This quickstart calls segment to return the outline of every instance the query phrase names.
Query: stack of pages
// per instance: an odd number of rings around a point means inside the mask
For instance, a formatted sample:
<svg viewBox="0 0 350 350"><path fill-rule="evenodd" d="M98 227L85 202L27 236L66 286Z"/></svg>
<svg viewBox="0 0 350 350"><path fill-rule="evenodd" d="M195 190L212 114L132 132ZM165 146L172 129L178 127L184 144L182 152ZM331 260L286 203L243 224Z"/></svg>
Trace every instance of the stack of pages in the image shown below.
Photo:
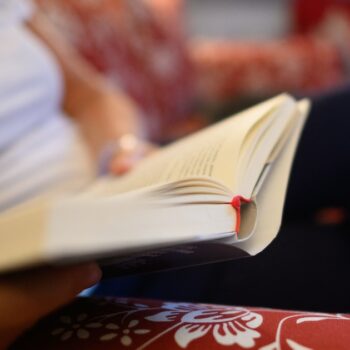
<svg viewBox="0 0 350 350"><path fill-rule="evenodd" d="M117 178L108 177L97 180L82 192L59 197L40 198L4 212L0 217L0 272L4 272L44 264L57 264L96 259L101 262L108 274L118 275L178 267L254 255L264 249L275 238L280 226L287 183L295 150L309 109L308 100L296 101L288 94L283 94L165 147L140 163L135 169L125 176Z"/></svg>

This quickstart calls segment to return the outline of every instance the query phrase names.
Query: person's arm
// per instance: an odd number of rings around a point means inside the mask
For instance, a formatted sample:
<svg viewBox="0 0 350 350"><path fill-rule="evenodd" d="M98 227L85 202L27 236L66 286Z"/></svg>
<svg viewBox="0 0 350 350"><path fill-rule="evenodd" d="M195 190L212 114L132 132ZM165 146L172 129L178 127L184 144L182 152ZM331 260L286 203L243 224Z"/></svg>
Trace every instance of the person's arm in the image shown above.
<svg viewBox="0 0 350 350"><path fill-rule="evenodd" d="M129 146L111 158L110 170L116 173L120 173L129 169L137 159L141 157L151 150L151 146L144 142L131 142L130 134L142 139L143 135L137 115L137 109L131 100L124 94L113 87L67 43L41 14L36 14L28 23L28 27L41 39L55 55L61 67L65 83L65 94L63 108L79 125L90 147L93 156L97 159L100 153L108 142L118 140L121 136L121 146ZM78 266L57 268L47 268L3 276L0 276L0 350L5 349L20 335L42 317L73 299L80 291L98 282L102 273L96 264L92 263ZM123 135L130 135L126 139Z"/></svg>
<svg viewBox="0 0 350 350"><path fill-rule="evenodd" d="M95 159L110 141L114 141L126 134L130 134L144 140L145 133L141 125L138 108L127 95L113 86L90 64L82 57L77 52L50 23L42 13L37 12L28 23L28 27L41 39L54 54L61 68L65 84L65 91L63 109L78 123ZM135 161L150 151L149 145L143 142L139 142L131 151L118 152L118 156L111 163L111 170L117 173L125 171Z"/></svg>
<svg viewBox="0 0 350 350"><path fill-rule="evenodd" d="M19 336L44 316L72 300L81 291L97 283L101 276L101 272L95 262L86 264L68 267L52 268L46 268L4 276L0 276L0 350L7 349L10 344Z"/></svg>

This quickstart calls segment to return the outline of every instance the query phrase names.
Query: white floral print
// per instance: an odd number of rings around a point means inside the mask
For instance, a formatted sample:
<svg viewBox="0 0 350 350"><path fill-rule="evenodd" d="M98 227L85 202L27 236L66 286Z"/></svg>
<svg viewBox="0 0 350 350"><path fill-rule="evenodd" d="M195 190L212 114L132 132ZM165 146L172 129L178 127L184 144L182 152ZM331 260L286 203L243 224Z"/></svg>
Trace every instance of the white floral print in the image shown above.
<svg viewBox="0 0 350 350"><path fill-rule="evenodd" d="M151 336L139 349L144 349L148 347L161 337L173 331L173 339L178 346L184 349L198 339L210 334L219 345L226 346L237 345L246 349L254 347L257 339L262 335L256 330L263 323L263 317L259 314L244 308L187 304L188 303L165 303L160 307L153 307L140 303L133 303L126 309L120 312L107 314L89 319L87 315L82 313L74 317L63 315L59 318L60 325L51 332L51 336L58 336L61 341L65 341L75 338L81 340L88 339L93 336L103 343L117 339L123 347L128 347L134 344L135 337L148 334L152 331L146 327L140 327L141 320L145 322L167 322L171 323L166 329ZM99 329L98 333L91 334L93 329ZM153 310L157 310L156 314L149 314ZM143 315L146 310L149 316Z"/></svg>
<svg viewBox="0 0 350 350"><path fill-rule="evenodd" d="M131 320L128 324L124 329L122 329L117 325L111 323L106 325L106 329L114 330L118 332L111 332L104 335L100 337L101 342L102 341L107 341L111 340L115 338L120 334L120 343L125 346L130 346L133 342L133 335L141 335L146 334L150 332L151 331L147 329L143 329L135 328L139 323L139 320Z"/></svg>
<svg viewBox="0 0 350 350"><path fill-rule="evenodd" d="M66 341L75 336L79 339L88 339L90 336L90 332L88 329L98 328L102 327L102 324L97 322L88 323L84 323L87 319L87 314L83 313L74 318L64 315L60 317L60 319L62 326L53 330L51 333L54 336L59 336L61 341Z"/></svg>
<svg viewBox="0 0 350 350"><path fill-rule="evenodd" d="M234 307L216 307L204 305L165 303L162 308L167 310L163 311L151 316L146 317L147 320L155 322L169 322L173 321L178 317L180 317L179 327L175 333L174 337L176 342L181 348L185 348L193 341L204 336L210 332L217 343L227 346L237 345L247 349L255 346L255 340L262 335L256 329L263 323L263 317L256 313L243 308Z"/></svg>
<svg viewBox="0 0 350 350"><path fill-rule="evenodd" d="M61 341L66 341L76 336L79 340L89 339L91 335L91 329L102 329L107 332L99 336L99 340L103 342L110 341L119 336L120 338L120 343L125 346L130 346L133 342L133 336L142 335L149 333L150 329L137 328L140 321L136 319L131 320L124 328L114 322L109 322L105 324L102 322L89 322L87 314L80 314L76 317L74 317L63 315L60 318L61 327L55 328L51 333L52 336L59 336Z"/></svg>
<svg viewBox="0 0 350 350"><path fill-rule="evenodd" d="M102 303L98 300L81 300L50 318L41 326L40 337L43 337L42 329L49 338L54 338L65 347L79 346L76 342L89 346L89 340L99 348L123 348L132 350L169 349L197 349L206 348L210 349L275 350L347 349L349 343L350 315L288 311L211 305L180 303L160 303L156 301L131 299L120 299L118 303L114 297ZM39 346L30 348L43 348Z"/></svg>
<svg viewBox="0 0 350 350"><path fill-rule="evenodd" d="M313 322L320 322L330 320L341 320L350 321L350 318L347 317L340 314L332 314L314 313L316 314L308 313L301 313L297 314L294 314L287 316L280 320L276 332L276 338L274 342L270 344L263 346L258 350L278 350L282 348L282 342L281 344L284 324L288 321L294 319L296 325L300 325L304 323ZM293 339L286 339L287 344L291 350L313 350L299 343Z"/></svg>

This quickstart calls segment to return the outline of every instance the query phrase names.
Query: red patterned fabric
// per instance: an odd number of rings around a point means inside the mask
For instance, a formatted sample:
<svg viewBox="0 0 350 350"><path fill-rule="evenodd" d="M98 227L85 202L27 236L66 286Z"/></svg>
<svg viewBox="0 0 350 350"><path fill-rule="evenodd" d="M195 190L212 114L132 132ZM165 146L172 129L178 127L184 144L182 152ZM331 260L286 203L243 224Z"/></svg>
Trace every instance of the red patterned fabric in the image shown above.
<svg viewBox="0 0 350 350"><path fill-rule="evenodd" d="M140 350L147 349L160 350L187 349L191 350L242 349L277 350L322 350L349 349L350 339L350 315L315 313L273 310L257 308L152 301L148 300L125 299L80 299L67 307L45 319L15 345L14 349L28 350L37 349L68 350L72 349L89 350L129 349Z"/></svg>
<svg viewBox="0 0 350 350"><path fill-rule="evenodd" d="M188 46L183 31L183 0L169 0L36 0L62 32L79 50L83 55L116 84L120 86L136 101L144 115L148 131L152 139L158 141L167 141L202 127L205 123L201 114L196 119L194 109L197 101L204 107L218 106L243 98L264 98L285 91L299 94L314 93L341 85L346 79L346 68L350 59L350 6L341 0L322 0L319 7L315 2L296 1L294 12L297 31L302 34L284 40L258 43L247 43L227 41L213 41L195 42ZM312 32L312 36L306 36L304 32Z"/></svg>
<svg viewBox="0 0 350 350"><path fill-rule="evenodd" d="M341 13L346 16L350 19L350 5L349 1L343 0L294 0L294 22L295 30L299 33L307 33L315 31L318 27L322 26L322 22L327 21L327 17L328 18L336 13Z"/></svg>
<svg viewBox="0 0 350 350"><path fill-rule="evenodd" d="M338 49L346 66L347 76L349 73L350 51L350 2L343 0L308 0L310 1L295 0L294 7L295 7L294 12L295 16L294 22L295 30L299 33L317 37L334 44Z"/></svg>
<svg viewBox="0 0 350 350"><path fill-rule="evenodd" d="M191 64L188 57L185 38L174 12L181 7L181 3L177 0L178 6L165 6L167 1L158 2L154 0L91 0L87 1L75 0L37 0L41 7L62 32L79 50L84 56L115 83L121 87L138 103L146 118L148 130L153 137L160 137L168 127L170 123L183 121L192 111L192 100L193 96L192 85L193 80ZM156 6L162 5L160 11L155 11Z"/></svg>
<svg viewBox="0 0 350 350"><path fill-rule="evenodd" d="M216 103L243 96L263 96L275 94L284 91L302 93L330 88L338 85L344 81L344 71L338 48L330 42L314 38L309 38L300 36L279 41L256 43L249 43L222 41L214 42L199 42L192 47L192 58L195 63L197 78L197 88L204 100Z"/></svg>
<svg viewBox="0 0 350 350"><path fill-rule="evenodd" d="M195 43L188 49L182 23L183 0L59 0L36 0L69 40L78 48L83 55L114 82L122 87L139 105L145 116L150 134L156 139L169 138L170 133L177 135L201 125L195 120L192 124L188 117L193 115L195 101L200 101L203 105L218 104L242 97L263 97L286 91L297 93L305 93L323 90L339 85L344 81L344 55L339 48L339 41L349 43L350 33L350 21L344 20L343 16L336 16L337 24L342 17L342 23L349 23L348 30L339 29L339 25L333 25L334 12L328 12L331 3L337 15L347 13L343 8L350 8L345 5L341 7L341 1L322 0L319 13L315 12L316 17L310 19L310 28L320 24L320 19L327 18L326 13L332 13L331 20L323 25L325 33L317 37L294 37L281 41L257 43L221 42L213 42ZM295 5L296 26L300 25L305 31L309 8L305 1L301 4L297 1ZM312 1L312 11L319 7Z"/></svg>

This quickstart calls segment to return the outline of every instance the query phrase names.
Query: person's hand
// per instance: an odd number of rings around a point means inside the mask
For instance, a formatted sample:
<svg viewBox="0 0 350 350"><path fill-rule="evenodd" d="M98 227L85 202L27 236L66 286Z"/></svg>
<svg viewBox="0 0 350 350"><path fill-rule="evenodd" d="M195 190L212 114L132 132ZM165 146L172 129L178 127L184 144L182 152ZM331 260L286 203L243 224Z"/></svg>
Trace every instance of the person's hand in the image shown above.
<svg viewBox="0 0 350 350"><path fill-rule="evenodd" d="M108 80L90 63L81 56L77 51L50 22L44 13L38 11L27 23L28 27L45 43L55 56L60 65L64 80L64 94L62 104L63 109L76 123L86 141L94 160L98 162L101 153L110 142L114 142L126 134L132 134L139 140L145 140L147 132L140 117L140 111L136 103L123 91L110 84ZM139 160L150 152L151 148L146 142L138 142L137 147L131 150L119 150L111 160L109 170L115 174L121 174L128 170Z"/></svg>
<svg viewBox="0 0 350 350"><path fill-rule="evenodd" d="M101 272L96 263L88 263L69 267L49 268L45 268L3 276L0 276L0 350L6 349L13 341L25 331L36 323L39 319L72 300L81 291L97 283L101 277Z"/></svg>
<svg viewBox="0 0 350 350"><path fill-rule="evenodd" d="M154 151L156 147L145 140L145 136L146 132L139 117L139 112L137 107L130 98L123 94L119 93L112 89L110 90L106 89L101 92L92 94L91 98L82 106L76 112L75 117L89 147L93 157L97 161L100 173L111 173L116 175L120 175L128 171L140 160Z"/></svg>
<svg viewBox="0 0 350 350"><path fill-rule="evenodd" d="M99 170L102 175L108 173L116 175L122 175L130 170L143 158L152 153L156 150L156 146L140 139L136 136L132 134L125 134L117 139L108 143L104 148L100 154L99 161Z"/></svg>

